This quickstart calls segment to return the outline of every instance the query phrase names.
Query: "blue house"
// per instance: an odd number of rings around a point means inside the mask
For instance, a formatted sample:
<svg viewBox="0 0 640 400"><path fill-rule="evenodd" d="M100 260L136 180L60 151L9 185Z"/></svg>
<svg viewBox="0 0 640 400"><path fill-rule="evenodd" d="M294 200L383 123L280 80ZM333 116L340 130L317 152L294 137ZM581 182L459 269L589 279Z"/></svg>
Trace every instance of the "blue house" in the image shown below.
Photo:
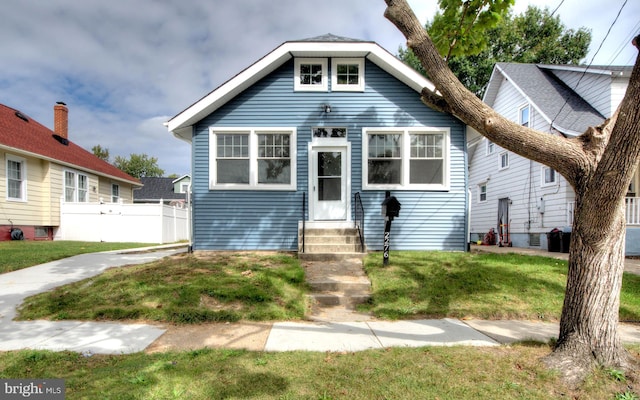
<svg viewBox="0 0 640 400"><path fill-rule="evenodd" d="M286 42L165 123L171 134L192 144L192 192L193 226L192 245L194 250L296 250L305 229L360 227L368 250L378 250L383 248L384 217L380 214L387 190L401 202L401 211L392 226L392 250L466 250L468 241L468 208L466 142L466 126L453 116L430 109L420 101L420 92L424 87L434 89L433 84L374 42L350 39L329 34L320 37Z"/></svg>

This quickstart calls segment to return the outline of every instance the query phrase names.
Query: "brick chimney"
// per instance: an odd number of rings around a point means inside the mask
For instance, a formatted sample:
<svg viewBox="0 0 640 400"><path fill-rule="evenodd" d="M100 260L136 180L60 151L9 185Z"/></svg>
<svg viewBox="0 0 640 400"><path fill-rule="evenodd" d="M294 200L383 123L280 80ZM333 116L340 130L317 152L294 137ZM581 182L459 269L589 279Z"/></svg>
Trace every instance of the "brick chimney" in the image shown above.
<svg viewBox="0 0 640 400"><path fill-rule="evenodd" d="M58 135L63 138L68 139L68 109L64 102L57 102L54 108L54 132Z"/></svg>

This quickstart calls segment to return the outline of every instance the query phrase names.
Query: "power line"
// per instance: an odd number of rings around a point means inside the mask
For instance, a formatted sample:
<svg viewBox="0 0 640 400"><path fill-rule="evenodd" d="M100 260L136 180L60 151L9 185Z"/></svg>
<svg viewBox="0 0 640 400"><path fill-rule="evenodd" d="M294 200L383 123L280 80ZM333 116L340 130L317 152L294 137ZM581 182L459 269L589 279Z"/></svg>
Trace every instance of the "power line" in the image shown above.
<svg viewBox="0 0 640 400"><path fill-rule="evenodd" d="M565 0L561 0L557 7L555 8L551 14L551 17L553 17L553 16L560 7L561 7Z"/></svg>
<svg viewBox="0 0 640 400"><path fill-rule="evenodd" d="M586 71L590 68L594 61L598 53L601 49L603 45L610 33L613 27L616 23L621 14L622 11L626 5L628 0L624 0L624 1L617 14L614 20L607 31L606 35L601 42L598 48L591 59L589 63L585 68L580 77L575 85L572 90L575 91L586 74ZM550 125L551 130L555 121L558 117L564 108L567 104L567 100L565 98L565 102L551 122Z"/></svg>
<svg viewBox="0 0 640 400"><path fill-rule="evenodd" d="M632 40L636 35L636 33L640 28L640 20L630 31L628 35L623 39L619 47L615 50L614 55L611 60L609 64L610 65L612 65L617 57L629 46Z"/></svg>
<svg viewBox="0 0 640 400"><path fill-rule="evenodd" d="M596 56L601 49L603 45L610 33L613 27L616 23L623 9L627 3L628 0L624 0L624 2L621 7L616 17L613 22L610 26L606 34L595 53L594 54L591 61L588 66L591 66Z"/></svg>

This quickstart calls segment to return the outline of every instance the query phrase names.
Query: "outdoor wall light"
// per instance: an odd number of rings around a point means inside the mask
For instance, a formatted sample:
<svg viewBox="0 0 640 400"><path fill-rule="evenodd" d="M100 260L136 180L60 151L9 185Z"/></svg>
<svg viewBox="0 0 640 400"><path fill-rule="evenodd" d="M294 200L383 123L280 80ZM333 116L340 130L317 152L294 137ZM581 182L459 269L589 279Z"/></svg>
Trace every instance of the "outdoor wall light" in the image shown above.
<svg viewBox="0 0 640 400"><path fill-rule="evenodd" d="M331 113L331 106L328 104L324 104L326 105L323 105L324 112L327 113Z"/></svg>

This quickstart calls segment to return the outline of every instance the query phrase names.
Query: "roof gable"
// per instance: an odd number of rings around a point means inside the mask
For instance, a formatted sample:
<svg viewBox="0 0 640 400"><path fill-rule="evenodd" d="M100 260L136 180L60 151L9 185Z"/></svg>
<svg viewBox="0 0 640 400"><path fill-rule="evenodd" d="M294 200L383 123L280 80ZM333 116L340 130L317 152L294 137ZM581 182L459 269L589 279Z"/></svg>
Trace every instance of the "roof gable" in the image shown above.
<svg viewBox="0 0 640 400"><path fill-rule="evenodd" d="M430 81L383 48L374 42L369 42L327 34L319 37L294 41L287 41L232 78L165 123L169 131L179 138L190 141L191 129L193 125L225 104L246 89L275 70L293 57L361 57L366 58L414 90L419 93L426 87L435 91L435 87Z"/></svg>
<svg viewBox="0 0 640 400"><path fill-rule="evenodd" d="M606 118L601 114L585 100L558 78L547 68L534 64L504 63L498 63L494 68L484 99L489 106L493 106L504 79L512 84L545 119L554 128L563 133L573 136L581 134L590 126L600 125Z"/></svg>
<svg viewBox="0 0 640 400"><path fill-rule="evenodd" d="M19 111L4 105L0 104L0 147L23 154L45 159L75 168L91 172L114 179L136 185L141 184L138 180L105 161L97 157L69 140L64 144L54 138L54 132Z"/></svg>
<svg viewBox="0 0 640 400"><path fill-rule="evenodd" d="M134 200L161 200L159 199L170 200L179 199L184 200L187 196L183 193L178 193L174 192L174 178L162 177L142 177L140 180L144 186L142 188L134 190Z"/></svg>

